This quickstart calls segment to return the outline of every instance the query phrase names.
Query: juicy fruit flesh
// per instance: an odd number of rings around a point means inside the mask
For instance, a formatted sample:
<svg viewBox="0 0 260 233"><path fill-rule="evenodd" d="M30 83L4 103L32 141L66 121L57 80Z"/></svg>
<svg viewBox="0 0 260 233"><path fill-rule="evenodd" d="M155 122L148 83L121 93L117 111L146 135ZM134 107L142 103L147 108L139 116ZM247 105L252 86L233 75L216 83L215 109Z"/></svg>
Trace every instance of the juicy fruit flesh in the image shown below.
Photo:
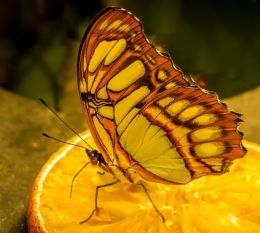
<svg viewBox="0 0 260 233"><path fill-rule="evenodd" d="M167 232L194 233L200 232L204 233L223 232L231 233L248 232L260 232L260 206L260 150L258 146L245 142L245 145L249 151L244 158L236 160L228 173L220 176L205 176L186 185L165 185L153 183L145 183L154 203L166 219L165 224L152 206L142 188L138 185L121 183L101 189L98 198L98 212L87 223L78 224L88 217L94 207L95 190L96 186L111 182L114 178L109 174L100 175L101 169L94 166L87 166L75 179L73 187L72 197L70 198L71 181L75 175L88 160L84 150L79 148L66 145L54 154L43 168L34 184L34 191L31 197L28 219L30 232L119 232ZM88 132L83 135L93 147L95 146ZM70 142L78 143L80 139L72 138Z"/></svg>

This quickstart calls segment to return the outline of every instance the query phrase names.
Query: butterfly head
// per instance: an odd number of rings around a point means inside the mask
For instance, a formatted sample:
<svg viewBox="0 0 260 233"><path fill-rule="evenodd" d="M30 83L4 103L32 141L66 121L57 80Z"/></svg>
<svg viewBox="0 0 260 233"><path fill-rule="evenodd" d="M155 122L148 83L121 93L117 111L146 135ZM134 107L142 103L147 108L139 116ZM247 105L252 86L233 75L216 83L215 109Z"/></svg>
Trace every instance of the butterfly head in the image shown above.
<svg viewBox="0 0 260 233"><path fill-rule="evenodd" d="M86 152L90 160L91 164L96 165L105 164L105 161L101 153L100 153L96 150L92 150L86 149Z"/></svg>

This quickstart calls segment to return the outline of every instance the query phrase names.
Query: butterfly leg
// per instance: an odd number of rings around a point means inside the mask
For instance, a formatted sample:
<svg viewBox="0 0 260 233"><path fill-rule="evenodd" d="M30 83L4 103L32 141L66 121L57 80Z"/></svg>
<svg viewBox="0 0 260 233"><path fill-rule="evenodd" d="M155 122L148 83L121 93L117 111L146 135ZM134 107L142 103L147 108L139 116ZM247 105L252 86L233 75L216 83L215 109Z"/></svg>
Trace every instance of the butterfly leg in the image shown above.
<svg viewBox="0 0 260 233"><path fill-rule="evenodd" d="M105 171L101 172L102 171L97 171L97 174L102 175L104 175L106 172Z"/></svg>
<svg viewBox="0 0 260 233"><path fill-rule="evenodd" d="M89 162L85 164L74 176L72 180L71 184L70 188L71 186L70 191L70 200L72 196L72 194L74 181L76 178L80 173L89 163Z"/></svg>
<svg viewBox="0 0 260 233"><path fill-rule="evenodd" d="M144 191L152 205L155 210L161 217L163 222L165 222L165 219L161 212L160 212L154 203L147 189L144 184L141 183L137 185L140 185L143 189Z"/></svg>
<svg viewBox="0 0 260 233"><path fill-rule="evenodd" d="M98 195L99 189L106 187L111 186L121 181L117 180L103 185L96 186L95 199L95 206L93 210L89 216L84 220L79 223L82 224L88 222L92 217L96 211L98 207L97 205L98 199Z"/></svg>

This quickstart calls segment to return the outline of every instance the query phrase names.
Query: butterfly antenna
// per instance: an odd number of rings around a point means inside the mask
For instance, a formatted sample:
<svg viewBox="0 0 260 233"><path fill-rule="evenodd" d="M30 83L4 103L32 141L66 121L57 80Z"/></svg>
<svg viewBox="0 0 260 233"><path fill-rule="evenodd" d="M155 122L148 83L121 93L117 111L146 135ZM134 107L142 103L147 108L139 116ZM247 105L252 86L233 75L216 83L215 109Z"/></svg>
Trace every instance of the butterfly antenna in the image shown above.
<svg viewBox="0 0 260 233"><path fill-rule="evenodd" d="M71 143L63 141L59 139L53 137L45 133L42 133L42 135L46 137L54 140L60 142L64 144L72 145L78 147L83 148L87 150L89 149L87 148L86 147Z"/></svg>
<svg viewBox="0 0 260 233"><path fill-rule="evenodd" d="M82 138L82 135L81 137L79 133L78 133L69 125L53 110L44 100L40 98L39 100L40 100L42 104L50 110L64 125L71 131L76 135L92 150L93 150L93 149L87 141ZM59 140L55 139L58 141L61 141Z"/></svg>

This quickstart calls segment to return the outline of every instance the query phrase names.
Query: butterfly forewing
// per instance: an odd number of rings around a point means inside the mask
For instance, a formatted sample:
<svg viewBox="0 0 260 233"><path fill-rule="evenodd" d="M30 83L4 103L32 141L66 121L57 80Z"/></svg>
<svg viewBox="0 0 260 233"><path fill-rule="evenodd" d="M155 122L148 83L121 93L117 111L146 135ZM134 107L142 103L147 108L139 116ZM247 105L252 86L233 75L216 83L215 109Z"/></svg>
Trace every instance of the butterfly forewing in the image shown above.
<svg viewBox="0 0 260 233"><path fill-rule="evenodd" d="M83 106L90 129L99 148L108 164L112 162L117 164L122 170L132 167L141 175L148 180L170 183L186 183L195 178L208 174L216 174L225 172L233 159L243 156L245 152L241 144L241 135L237 132L238 116L228 111L225 105L221 104L216 95L205 91L197 87L192 87L169 57L163 55L154 48L145 37L140 21L130 13L125 10L117 8L109 8L96 17L90 26L83 39L80 50L78 65L79 88Z"/></svg>

